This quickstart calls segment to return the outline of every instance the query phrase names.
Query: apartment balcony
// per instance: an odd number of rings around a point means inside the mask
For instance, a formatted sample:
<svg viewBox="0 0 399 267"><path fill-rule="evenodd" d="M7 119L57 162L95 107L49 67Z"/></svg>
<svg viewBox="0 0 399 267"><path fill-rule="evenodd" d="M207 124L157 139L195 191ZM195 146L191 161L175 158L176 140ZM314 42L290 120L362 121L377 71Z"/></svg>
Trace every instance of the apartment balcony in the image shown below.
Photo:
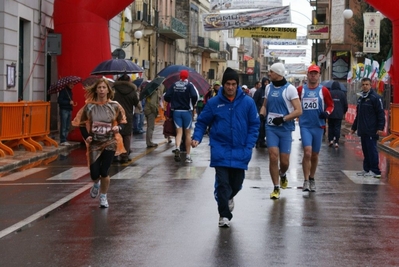
<svg viewBox="0 0 399 267"><path fill-rule="evenodd" d="M170 16L160 16L159 18L158 29L158 33L163 35L169 38L174 40L179 39L186 39L187 37L188 29L187 25L182 22L174 17Z"/></svg>
<svg viewBox="0 0 399 267"><path fill-rule="evenodd" d="M224 41L220 41L219 46L219 51L223 53L227 53L230 54L230 44L229 46L228 42Z"/></svg>
<svg viewBox="0 0 399 267"><path fill-rule="evenodd" d="M211 38L207 38L208 40L209 49L213 51L210 52L219 52L220 50L220 43L216 41Z"/></svg>
<svg viewBox="0 0 399 267"><path fill-rule="evenodd" d="M140 1L138 1L133 5L132 12L132 32L139 30L145 29L149 30L151 29L155 31L158 25L159 16L159 12L157 11L153 11L149 10L148 4Z"/></svg>

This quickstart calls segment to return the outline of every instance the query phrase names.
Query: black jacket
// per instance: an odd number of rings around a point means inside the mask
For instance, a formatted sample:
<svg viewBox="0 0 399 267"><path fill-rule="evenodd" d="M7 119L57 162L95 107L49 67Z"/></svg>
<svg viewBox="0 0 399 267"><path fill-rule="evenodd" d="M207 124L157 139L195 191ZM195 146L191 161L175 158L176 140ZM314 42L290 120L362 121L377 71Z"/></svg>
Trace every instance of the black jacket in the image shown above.
<svg viewBox="0 0 399 267"><path fill-rule="evenodd" d="M378 139L377 130L383 130L385 125L385 114L381 98L375 91L371 89L367 95L361 96L358 99L356 113L356 117L352 126L352 130L357 131L358 136L367 135Z"/></svg>
<svg viewBox="0 0 399 267"><path fill-rule="evenodd" d="M70 102L72 99L72 90L68 87L67 86L62 90L60 91L58 97L57 102L59 106L60 109L64 110L68 110L72 111L73 107L74 106L70 104Z"/></svg>
<svg viewBox="0 0 399 267"><path fill-rule="evenodd" d="M340 87L339 82L334 81L331 87L330 93L332 98L334 102L334 107L333 112L329 115L328 119L343 119L343 117L347 111L348 109L348 105L346 96L345 92L340 89Z"/></svg>
<svg viewBox="0 0 399 267"><path fill-rule="evenodd" d="M127 122L123 127L121 131L121 135L130 135L132 131L133 112L134 106L137 106L139 101L137 92L137 87L132 82L126 81L116 81L113 86L115 90L114 100L118 102L122 106L125 111Z"/></svg>
<svg viewBox="0 0 399 267"><path fill-rule="evenodd" d="M257 90L254 94L253 98L255 102L258 112L259 112L261 107L262 107L264 101L265 93L266 86L264 84L267 78L265 76L262 80L262 87Z"/></svg>

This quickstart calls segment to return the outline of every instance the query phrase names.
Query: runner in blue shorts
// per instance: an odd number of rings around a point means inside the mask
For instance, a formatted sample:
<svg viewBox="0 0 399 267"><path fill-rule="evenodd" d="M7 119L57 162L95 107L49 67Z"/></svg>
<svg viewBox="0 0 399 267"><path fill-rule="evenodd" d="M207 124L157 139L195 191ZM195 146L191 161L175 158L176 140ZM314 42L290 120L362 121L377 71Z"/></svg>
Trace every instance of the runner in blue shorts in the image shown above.
<svg viewBox="0 0 399 267"><path fill-rule="evenodd" d="M307 191L316 192L315 178L314 180L316 170L318 163L318 158L321 146L322 138L328 116L334 110L334 103L330 94L329 90L325 87L319 84L320 76L320 69L317 65L312 65L308 68L307 75L307 84L298 87L298 92L301 102L303 113L299 119L299 121L303 150L304 150L302 164L304 178L303 191Z"/></svg>
<svg viewBox="0 0 399 267"><path fill-rule="evenodd" d="M186 152L186 163L193 163L190 155L191 147L191 135L192 113L193 109L196 104L199 97L198 91L195 87L189 80L189 72L186 70L182 70L180 73L180 80L174 83L166 92L164 96L164 100L171 103L171 110L173 110L173 117L176 127L176 140L175 144L176 146L174 159L177 163L181 161L180 152L180 147L181 143L185 144ZM184 132L185 140L182 140L183 134L183 130Z"/></svg>
<svg viewBox="0 0 399 267"><path fill-rule="evenodd" d="M265 88L265 99L262 107L260 111L261 115L265 116L266 122L266 140L269 153L269 169L274 187L273 191L270 195L271 200L280 198L280 188L285 189L288 185L288 181L286 173L289 167L289 159L291 150L292 138L292 133L295 129L295 118L301 115L302 111L297 90L294 86L287 82L284 77L285 71L285 66L281 63L275 63L270 67L269 76L271 83Z"/></svg>
<svg viewBox="0 0 399 267"><path fill-rule="evenodd" d="M192 123L192 112L188 110L177 110L173 112L173 117L176 128L191 129ZM191 136L190 138L190 143L191 141Z"/></svg>

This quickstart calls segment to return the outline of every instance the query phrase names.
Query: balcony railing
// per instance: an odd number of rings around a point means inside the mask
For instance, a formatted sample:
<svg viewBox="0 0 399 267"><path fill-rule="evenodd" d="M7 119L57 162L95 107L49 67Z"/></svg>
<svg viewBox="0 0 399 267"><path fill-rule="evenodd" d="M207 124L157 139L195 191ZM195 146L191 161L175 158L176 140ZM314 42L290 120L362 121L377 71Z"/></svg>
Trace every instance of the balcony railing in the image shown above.
<svg viewBox="0 0 399 267"><path fill-rule="evenodd" d="M209 39L209 48L216 51L220 51L220 46L219 42L216 41L210 38Z"/></svg>
<svg viewBox="0 0 399 267"><path fill-rule="evenodd" d="M160 16L159 19L158 28L158 32L172 39L183 39L187 38L187 35L188 29L187 25L174 17L170 16Z"/></svg>

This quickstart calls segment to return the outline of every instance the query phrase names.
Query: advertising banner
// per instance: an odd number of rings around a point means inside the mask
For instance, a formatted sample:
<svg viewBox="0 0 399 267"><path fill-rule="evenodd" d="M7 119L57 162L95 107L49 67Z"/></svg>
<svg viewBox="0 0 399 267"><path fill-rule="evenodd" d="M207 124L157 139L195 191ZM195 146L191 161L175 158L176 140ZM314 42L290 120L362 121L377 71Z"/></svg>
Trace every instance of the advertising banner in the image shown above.
<svg viewBox="0 0 399 267"><path fill-rule="evenodd" d="M234 37L239 37L258 38L262 38L283 39L296 39L297 28L281 27L248 27L246 28L235 29L234 32Z"/></svg>
<svg viewBox="0 0 399 267"><path fill-rule="evenodd" d="M307 38L310 39L329 39L329 25L308 25L307 30L308 31Z"/></svg>
<svg viewBox="0 0 399 267"><path fill-rule="evenodd" d="M205 31L213 31L233 29L242 28L253 26L262 26L276 24L291 23L290 6L286 6L282 7L278 7L261 10L252 11L235 13L230 13L218 14L220 13L203 14L202 16L204 28Z"/></svg>
<svg viewBox="0 0 399 267"><path fill-rule="evenodd" d="M363 49L363 53L379 53L380 51L380 45L379 41L380 35L380 15L374 12L368 12L363 14L364 26L364 32Z"/></svg>
<svg viewBox="0 0 399 267"><path fill-rule="evenodd" d="M265 49L264 57L305 57L306 55L306 49L284 49L286 50L280 49Z"/></svg>
<svg viewBox="0 0 399 267"><path fill-rule="evenodd" d="M268 1L262 0L210 0L210 4L211 10L226 10L247 9L255 9L253 8L260 9L274 7L281 7L282 5L282 0L266 0Z"/></svg>
<svg viewBox="0 0 399 267"><path fill-rule="evenodd" d="M298 36L297 39L264 39L263 38L262 43L264 46L273 45L306 45L308 44L308 40L306 36Z"/></svg>

